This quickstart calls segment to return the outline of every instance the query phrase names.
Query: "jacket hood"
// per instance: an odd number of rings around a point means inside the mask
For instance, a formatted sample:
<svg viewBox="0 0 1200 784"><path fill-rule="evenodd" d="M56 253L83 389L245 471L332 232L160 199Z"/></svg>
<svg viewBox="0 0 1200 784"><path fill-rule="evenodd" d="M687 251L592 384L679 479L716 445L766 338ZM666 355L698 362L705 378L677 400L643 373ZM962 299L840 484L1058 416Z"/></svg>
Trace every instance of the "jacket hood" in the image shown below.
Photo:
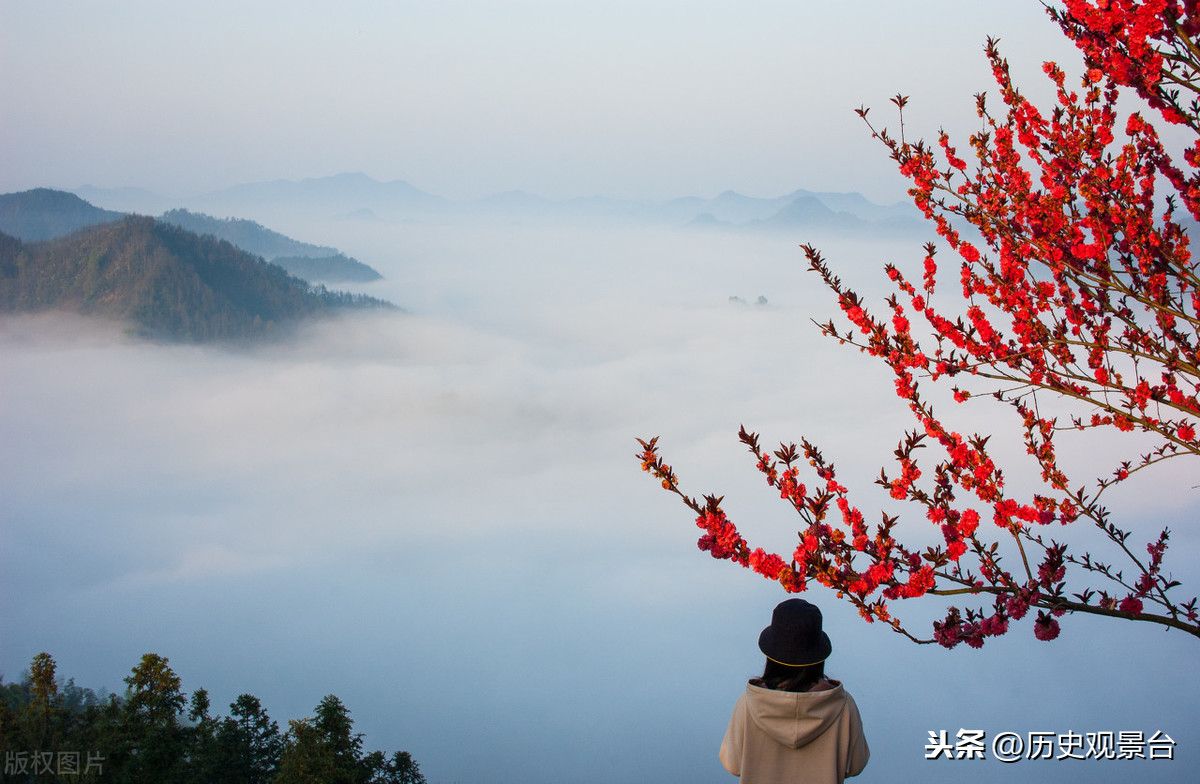
<svg viewBox="0 0 1200 784"><path fill-rule="evenodd" d="M847 696L840 682L832 681L834 688L821 691L799 693L774 690L759 686L752 682L748 684L746 694L748 711L752 720L763 732L782 745L793 748L800 748L815 739L838 720L847 703Z"/></svg>

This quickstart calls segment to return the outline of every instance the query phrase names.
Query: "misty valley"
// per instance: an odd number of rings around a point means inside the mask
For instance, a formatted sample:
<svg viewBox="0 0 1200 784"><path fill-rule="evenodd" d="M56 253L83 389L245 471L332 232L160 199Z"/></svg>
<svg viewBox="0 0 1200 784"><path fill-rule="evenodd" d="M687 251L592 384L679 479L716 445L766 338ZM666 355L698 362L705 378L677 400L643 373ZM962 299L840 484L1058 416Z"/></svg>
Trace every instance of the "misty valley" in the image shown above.
<svg viewBox="0 0 1200 784"><path fill-rule="evenodd" d="M4 544L2 685L16 695L32 657L45 650L73 685L122 695L147 653L168 658L190 707L202 690L215 727L245 717L329 719L350 719L363 749L405 750L429 782L613 781L632 766L645 781L725 782L715 757L730 706L761 659L743 643L758 638L763 619L745 608L773 606L779 589L695 554L695 525L638 467L636 437L659 435L698 491L720 490L739 513L744 533L766 548L795 546L794 515L767 494L736 438L743 423L769 442L810 437L842 468L843 481L867 492L910 421L885 371L817 332L838 306L807 267L799 244L812 241L856 290L877 300L889 291L883 263L919 264L927 234L907 206L878 206L855 194L796 192L766 199L727 193L657 202L591 198L554 201L516 192L460 202L354 174L244 185L180 200L138 190L29 191L0 196L0 515ZM838 638L828 671L853 673L873 753L900 763L864 771L861 781L922 780L925 733L947 722L1022 732L1033 715L1061 730L1182 725L1190 709L1162 682L1114 727L1076 726L1105 700L1082 669L1043 683L996 684L978 673L1010 666L1017 640L998 642L908 700L895 672L939 667L940 655L859 620L851 608L813 590ZM1136 644L1083 621L1053 652L1021 652L1032 659L1133 658ZM1158 520L1188 516L1187 500L1152 486L1142 499ZM472 738L465 750L445 738Z"/></svg>
<svg viewBox="0 0 1200 784"><path fill-rule="evenodd" d="M345 309L394 309L396 304L364 294L329 290L325 284L370 283L382 279L378 271L332 247L296 240L243 217L216 218L176 206L156 219L98 207L70 192L37 189L0 196L0 312L29 313L58 310L122 321L137 334L154 339L191 342L257 340L300 322ZM663 204L621 202L598 199L553 203L524 194L502 194L467 204L452 204L400 182L380 183L360 175L343 175L322 180L240 186L198 199L200 204L250 212L281 210L291 222L341 214L342 223L382 223L381 212L401 221L469 223L473 219L630 222L696 231L731 229L748 232L795 231L886 236L913 232L916 224L909 210L875 206L856 194L812 194L800 191L777 199L755 199L728 192L714 199L682 198ZM143 194L139 203L155 201L153 194Z"/></svg>

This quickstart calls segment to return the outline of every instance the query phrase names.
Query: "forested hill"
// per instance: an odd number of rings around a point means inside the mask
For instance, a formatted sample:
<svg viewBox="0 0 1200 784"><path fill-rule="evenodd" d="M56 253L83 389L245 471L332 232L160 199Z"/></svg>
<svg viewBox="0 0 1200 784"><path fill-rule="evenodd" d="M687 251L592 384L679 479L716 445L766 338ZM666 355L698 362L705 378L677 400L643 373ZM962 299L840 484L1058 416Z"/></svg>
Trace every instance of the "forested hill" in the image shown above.
<svg viewBox="0 0 1200 784"><path fill-rule="evenodd" d="M124 213L101 209L70 193L44 188L39 188L19 193L0 194L0 231L27 241L45 240L64 235L90 225L116 221L124 217Z"/></svg>
<svg viewBox="0 0 1200 784"><path fill-rule="evenodd" d="M0 234L0 312L27 312L63 310L127 320L149 337L195 342L241 340L265 336L301 319L322 316L340 308L393 307L390 303L364 296L328 291L288 275L284 270L214 237L199 235L149 217L127 216L115 223L99 224L49 242L30 243Z"/></svg>
<svg viewBox="0 0 1200 784"><path fill-rule="evenodd" d="M316 257L332 256L339 252L334 248L316 245L299 241L269 229L254 221L234 218L219 219L202 213L196 213L183 209L174 209L162 214L160 219L201 235L208 234L228 241L236 246L269 260L281 256Z"/></svg>
<svg viewBox="0 0 1200 784"><path fill-rule="evenodd" d="M210 234L282 267L292 275L309 281L335 284L378 281L382 277L375 269L343 254L335 248L302 242L269 229L251 220L231 218L219 219L181 209L165 212L159 219L201 235ZM73 193L44 188L0 195L0 231L28 242L54 239L95 224L114 222L125 217L125 213L98 208Z"/></svg>
<svg viewBox="0 0 1200 784"><path fill-rule="evenodd" d="M164 213L160 219L202 235L209 234L228 241L234 245L282 267L291 274L306 280L318 280L330 282L368 282L380 279L380 274L369 266L342 254L335 248L315 245L296 240L269 229L252 220L231 218L221 219L183 209L176 209Z"/></svg>

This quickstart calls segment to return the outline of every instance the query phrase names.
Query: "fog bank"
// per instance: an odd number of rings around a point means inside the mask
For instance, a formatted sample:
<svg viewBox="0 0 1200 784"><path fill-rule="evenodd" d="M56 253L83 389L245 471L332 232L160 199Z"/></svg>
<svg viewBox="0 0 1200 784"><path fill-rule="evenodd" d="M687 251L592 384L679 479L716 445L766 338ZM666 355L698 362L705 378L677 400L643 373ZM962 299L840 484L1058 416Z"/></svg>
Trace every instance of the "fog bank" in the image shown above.
<svg viewBox="0 0 1200 784"><path fill-rule="evenodd" d="M343 698L370 748L409 750L431 782L726 782L715 754L736 696L761 666L756 638L781 595L777 587L695 550L696 530L686 509L638 469L635 437L657 436L689 493L723 493L731 515L753 542L788 551L796 521L766 489L735 434L743 422L770 443L807 436L821 445L873 511L872 481L909 423L886 374L851 349L820 338L810 319L827 320L836 310L792 238L631 227L447 223L370 225L335 221L308 226L304 239L333 245L380 270L387 280L357 289L396 302L409 312L358 316L315 324L293 341L251 349L156 345L128 338L119 326L48 313L0 321L0 615L0 668L10 681L43 649L80 685L121 690L121 679L146 651L169 657L188 692L204 687L221 708L243 691L257 695L277 721L306 716L327 692ZM1086 618L1065 618L1061 640L1040 644L1025 623L978 651L912 646L884 628L866 625L826 590L813 589L835 646L828 670L846 682L861 707L874 757L860 781L958 781L970 767L997 781L1186 781L1198 761L1194 680L1180 677L1194 660L1194 641L1179 634ZM1011 765L923 760L929 729L1004 731L1166 731L1178 742L1174 763L1022 761ZM1196 562L1195 498L1176 489L1187 472L1172 467L1141 496L1114 497L1115 511L1141 510L1150 529L1177 520L1171 563ZM919 259L919 249L828 240L827 254L851 280L873 281L884 260ZM936 610L909 609L920 632ZM987 425L1005 412L964 413Z"/></svg>

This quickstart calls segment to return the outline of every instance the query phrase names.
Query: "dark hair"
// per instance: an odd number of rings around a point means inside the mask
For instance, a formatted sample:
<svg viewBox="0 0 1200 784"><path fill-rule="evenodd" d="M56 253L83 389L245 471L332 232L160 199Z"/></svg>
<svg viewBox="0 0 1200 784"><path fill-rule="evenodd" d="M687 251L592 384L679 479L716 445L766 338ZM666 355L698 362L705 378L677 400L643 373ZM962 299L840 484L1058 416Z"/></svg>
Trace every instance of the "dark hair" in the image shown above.
<svg viewBox="0 0 1200 784"><path fill-rule="evenodd" d="M771 659L767 658L761 681L765 687L774 690L793 692L806 692L824 677L824 660L806 666L794 667L780 664Z"/></svg>

